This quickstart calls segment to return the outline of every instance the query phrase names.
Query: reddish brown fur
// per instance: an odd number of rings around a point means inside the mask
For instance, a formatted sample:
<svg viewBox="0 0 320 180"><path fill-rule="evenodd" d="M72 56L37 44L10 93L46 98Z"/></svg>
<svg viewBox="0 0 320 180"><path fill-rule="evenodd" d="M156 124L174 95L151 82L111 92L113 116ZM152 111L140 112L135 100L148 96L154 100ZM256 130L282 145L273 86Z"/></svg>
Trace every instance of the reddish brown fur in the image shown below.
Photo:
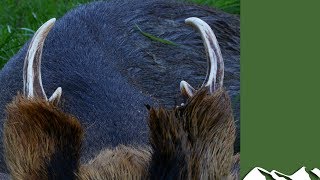
<svg viewBox="0 0 320 180"><path fill-rule="evenodd" d="M150 169L152 179L232 179L231 169L234 162L233 157L233 144L235 140L235 125L233 119L231 105L229 97L224 89L219 89L212 95L207 95L207 90L203 89L195 94L188 102L185 106L176 108L174 110L158 109L151 109L149 126L150 126L151 137L150 141L153 149L154 150Z"/></svg>
<svg viewBox="0 0 320 180"><path fill-rule="evenodd" d="M83 130L78 120L70 115L64 113L51 103L41 99L35 98L30 100L22 96L18 95L13 102L7 105L7 117L4 126L4 136L5 154L7 165L13 179L81 179L85 180L122 179L142 179L147 177L148 171L148 165L150 160L151 152L150 148L145 147L135 148L120 146L111 150L107 149L103 151L95 158L86 164L82 165L79 169L79 157L81 149L81 144L83 136ZM58 162L61 164L54 164L52 168L57 168L49 172L48 169L52 164L51 160L53 155L57 153L63 161ZM65 169L61 169L57 172L58 166L65 167ZM67 161L71 155L70 161ZM59 173L64 174L59 176Z"/></svg>
<svg viewBox="0 0 320 180"><path fill-rule="evenodd" d="M110 179L227 179L238 179L240 155L233 156L233 145L235 138L235 127L232 114L230 100L224 89L219 89L212 95L207 95L207 91L203 88L194 95L184 106L168 110L161 108L157 109L151 108L149 119L151 149L144 147L136 148L121 146L111 150L107 149L103 151L95 158L79 168L79 158L83 133L81 126L77 119L61 111L54 105L38 98L28 99L19 95L14 101L7 106L7 120L4 126L4 140L6 160L13 179L71 179L95 180ZM54 154L65 161L52 162ZM57 166L67 167L62 169ZM65 176L60 174L70 174ZM71 157L68 161L67 157Z"/></svg>
<svg viewBox="0 0 320 180"><path fill-rule="evenodd" d="M120 146L112 150L107 149L103 151L95 158L88 163L84 165L80 168L79 179L86 180L94 180L117 179L146 179L148 172L148 167L151 155L149 148L144 148L142 147L138 149L124 146Z"/></svg>
<svg viewBox="0 0 320 180"><path fill-rule="evenodd" d="M29 100L22 96L18 95L11 103L7 105L7 114L6 121L4 125L4 146L7 165L13 179L48 179L71 178L75 177L75 173L78 168L81 144L83 135L83 131L80 124L76 118L62 112L58 108L42 99L36 98Z"/></svg>

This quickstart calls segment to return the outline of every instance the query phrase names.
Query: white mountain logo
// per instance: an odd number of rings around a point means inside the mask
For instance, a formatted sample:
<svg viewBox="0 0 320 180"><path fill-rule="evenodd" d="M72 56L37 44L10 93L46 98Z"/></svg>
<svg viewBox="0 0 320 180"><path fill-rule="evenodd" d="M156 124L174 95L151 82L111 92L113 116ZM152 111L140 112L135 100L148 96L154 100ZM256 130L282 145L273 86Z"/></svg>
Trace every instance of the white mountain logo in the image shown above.
<svg viewBox="0 0 320 180"><path fill-rule="evenodd" d="M277 171L273 170L270 172L262 168L258 167L256 167L248 173L244 179L245 180L266 180L266 176L263 174L267 174L269 175L275 180L311 180L310 176L309 175L306 170L306 167L303 167L296 172L292 175L286 175ZM319 178L320 178L320 170L316 168L310 171Z"/></svg>

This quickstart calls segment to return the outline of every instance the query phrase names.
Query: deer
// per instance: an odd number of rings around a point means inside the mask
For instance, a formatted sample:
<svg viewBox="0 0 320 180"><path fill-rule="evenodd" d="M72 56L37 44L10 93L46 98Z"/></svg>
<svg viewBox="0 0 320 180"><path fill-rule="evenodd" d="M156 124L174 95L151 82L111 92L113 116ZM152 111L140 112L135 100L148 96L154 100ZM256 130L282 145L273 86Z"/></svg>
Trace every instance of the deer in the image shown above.
<svg viewBox="0 0 320 180"><path fill-rule="evenodd" d="M206 73L207 61L200 36L190 27L184 25L184 20L189 17L197 16L206 21L213 29L217 36L225 64L225 74L224 84L232 100L239 92L239 18L212 8L179 2L163 0L152 0L144 1L134 0L132 1L114 1L89 3L76 8L57 20L47 36L43 46L41 67L43 83L43 87L47 93L59 95L59 86L63 92L63 97L59 105L64 112L73 115L80 123L85 131L82 143L80 160L81 164L86 163L106 147L116 147L121 144L135 147L149 145L149 139L150 131L147 119L149 112L145 104L155 107L160 104L166 108L173 108L185 101L180 94L178 86L181 80L188 79L190 84L200 84ZM6 119L5 110L7 104L13 101L17 92L23 90L23 73L24 61L31 41L28 41L21 49L5 66L0 72L0 84L1 88L0 101L0 118L2 125ZM171 41L176 45L165 44L155 41L143 35L136 27L138 27L143 31ZM0 172L9 173L5 162L4 154L0 154ZM239 121L236 121L237 135L234 145L235 153L239 153ZM239 112L237 105L232 109L236 120ZM0 142L0 151L4 150L3 142ZM5 131L1 125L0 130ZM0 138L4 138L2 132Z"/></svg>
<svg viewBox="0 0 320 180"><path fill-rule="evenodd" d="M79 179L83 180L98 179L238 179L240 155L234 155L233 146L235 139L235 125L229 96L223 87L224 69L223 60L218 42L210 26L199 18L192 17L185 20L187 24L195 27L200 33L204 43L208 61L208 68L206 77L201 87L197 91L187 81L181 81L180 86L181 93L188 98L184 104L171 109L147 106L148 112L148 119L150 147L148 145L137 147L120 145L114 148L107 147L86 164L80 164L81 147L83 143L85 131L77 118L71 114L64 112L59 105L62 95L63 89L59 86L48 99L42 84L41 61L43 46L46 37L55 23L55 19L49 20L38 29L31 41L25 58L23 72L23 94L18 94L11 103L6 106L6 120L4 126L4 152L7 166L13 179Z"/></svg>

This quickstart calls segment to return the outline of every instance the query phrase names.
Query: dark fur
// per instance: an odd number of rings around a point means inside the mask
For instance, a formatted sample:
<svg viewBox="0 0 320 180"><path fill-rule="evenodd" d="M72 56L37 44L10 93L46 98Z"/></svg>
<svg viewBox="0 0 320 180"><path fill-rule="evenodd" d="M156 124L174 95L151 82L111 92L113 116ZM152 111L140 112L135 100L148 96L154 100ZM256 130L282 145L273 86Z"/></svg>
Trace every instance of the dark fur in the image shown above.
<svg viewBox="0 0 320 180"><path fill-rule="evenodd" d="M119 144L148 144L147 111L143 104L162 104L169 108L178 104L179 82L184 79L192 85L200 85L206 73L206 63L204 49L201 38L197 32L190 27L184 24L184 19L195 15L207 22L213 29L221 46L222 54L225 60L226 74L225 84L231 97L236 97L239 93L239 17L222 12L214 9L172 1L160 0L141 1L137 0L128 1L98 2L82 6L68 13L58 20L46 39L42 59L42 75L44 88L49 95L58 87L62 87L63 110L76 116L84 127L86 132L82 157L85 161L91 158L104 147L113 147ZM27 43L6 65L0 72L0 109L5 109L5 105L22 89L22 73L23 61L26 53ZM134 28L136 23L144 31L179 44L179 46L173 46L153 41L147 38ZM6 172L2 154L0 160L0 172ZM235 108L236 120L238 120L239 107L237 102ZM235 142L236 152L239 152L239 140ZM0 118L3 124L4 111L0 111ZM4 149L0 143L0 150Z"/></svg>

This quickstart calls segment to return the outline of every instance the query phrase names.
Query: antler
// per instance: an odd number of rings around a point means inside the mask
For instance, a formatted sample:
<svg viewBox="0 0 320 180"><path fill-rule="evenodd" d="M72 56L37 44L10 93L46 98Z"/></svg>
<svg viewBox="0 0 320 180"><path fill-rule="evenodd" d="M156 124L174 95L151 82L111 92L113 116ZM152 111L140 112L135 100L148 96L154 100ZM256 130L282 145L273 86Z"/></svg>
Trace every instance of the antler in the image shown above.
<svg viewBox="0 0 320 180"><path fill-rule="evenodd" d="M61 95L62 91L61 87L58 87L50 98L48 99L43 88L41 76L41 60L44 42L49 32L53 26L56 20L54 17L42 25L37 31L34 35L31 41L25 58L23 72L23 81L24 87L23 92L25 96L29 98L38 97L42 98L50 102L57 104L60 100Z"/></svg>
<svg viewBox="0 0 320 180"><path fill-rule="evenodd" d="M224 70L224 64L220 48L217 40L215 35L210 27L207 23L200 19L195 17L192 17L185 20L185 23L194 27L200 32L205 48L207 59L208 67L206 77L201 87L207 87L209 88L209 92L212 93L217 89L223 86ZM181 81L180 85L181 93L186 95L190 97L192 97L195 91L195 90L190 84L185 81Z"/></svg>

